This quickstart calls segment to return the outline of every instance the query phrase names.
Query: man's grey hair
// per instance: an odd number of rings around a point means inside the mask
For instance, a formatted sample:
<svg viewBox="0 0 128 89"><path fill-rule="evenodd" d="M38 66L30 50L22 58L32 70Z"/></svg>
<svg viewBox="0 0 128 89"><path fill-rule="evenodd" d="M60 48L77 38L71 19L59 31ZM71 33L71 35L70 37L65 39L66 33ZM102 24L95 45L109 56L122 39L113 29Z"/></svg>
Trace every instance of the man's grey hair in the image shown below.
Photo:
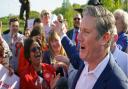
<svg viewBox="0 0 128 89"><path fill-rule="evenodd" d="M87 6L84 11L83 14L83 16L91 16L96 18L96 29L98 33L97 39L101 38L106 32L108 32L112 35L110 36L113 37L113 29L116 29L115 20L114 15L108 10L102 6L100 5L96 6ZM110 41L107 43L111 43L111 39Z"/></svg>

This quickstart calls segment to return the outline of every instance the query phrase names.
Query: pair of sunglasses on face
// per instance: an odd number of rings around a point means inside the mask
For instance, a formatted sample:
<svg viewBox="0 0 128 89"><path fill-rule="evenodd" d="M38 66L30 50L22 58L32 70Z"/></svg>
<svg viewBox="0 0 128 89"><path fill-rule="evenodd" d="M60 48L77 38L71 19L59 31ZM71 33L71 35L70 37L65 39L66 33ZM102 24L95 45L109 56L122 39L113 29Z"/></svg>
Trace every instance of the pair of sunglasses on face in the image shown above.
<svg viewBox="0 0 128 89"><path fill-rule="evenodd" d="M34 53L39 50L40 51L41 51L41 47L38 46L36 47L31 48L31 52L35 52Z"/></svg>
<svg viewBox="0 0 128 89"><path fill-rule="evenodd" d="M80 18L74 18L74 20L80 20Z"/></svg>
<svg viewBox="0 0 128 89"><path fill-rule="evenodd" d="M38 46L36 47L31 48L31 52L33 52L34 54L35 59L36 58L41 57L41 48ZM36 51L37 52L38 50L38 53L35 54Z"/></svg>

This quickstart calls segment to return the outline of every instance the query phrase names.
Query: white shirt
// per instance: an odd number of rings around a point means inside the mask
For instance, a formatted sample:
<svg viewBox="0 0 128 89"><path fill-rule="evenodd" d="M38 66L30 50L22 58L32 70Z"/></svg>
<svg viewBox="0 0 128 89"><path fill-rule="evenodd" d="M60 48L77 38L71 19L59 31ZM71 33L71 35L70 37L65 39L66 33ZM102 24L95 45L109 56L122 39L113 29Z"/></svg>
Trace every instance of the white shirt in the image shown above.
<svg viewBox="0 0 128 89"><path fill-rule="evenodd" d="M45 28L43 28L45 32L46 40L48 38L50 30L51 30L51 28L50 24L42 26Z"/></svg>
<svg viewBox="0 0 128 89"><path fill-rule="evenodd" d="M74 27L72 39L73 44L75 42L76 30L79 34L80 30L79 29L75 29Z"/></svg>
<svg viewBox="0 0 128 89"><path fill-rule="evenodd" d="M122 51L116 46L116 47L113 53L114 59L115 59L117 63L127 76L128 76L128 54Z"/></svg>
<svg viewBox="0 0 128 89"><path fill-rule="evenodd" d="M109 60L109 53L97 66L94 70L88 72L88 63L87 62L83 62L85 63L85 66L82 72L78 81L77 82L75 89L91 89L95 86L94 85L101 74L107 65Z"/></svg>

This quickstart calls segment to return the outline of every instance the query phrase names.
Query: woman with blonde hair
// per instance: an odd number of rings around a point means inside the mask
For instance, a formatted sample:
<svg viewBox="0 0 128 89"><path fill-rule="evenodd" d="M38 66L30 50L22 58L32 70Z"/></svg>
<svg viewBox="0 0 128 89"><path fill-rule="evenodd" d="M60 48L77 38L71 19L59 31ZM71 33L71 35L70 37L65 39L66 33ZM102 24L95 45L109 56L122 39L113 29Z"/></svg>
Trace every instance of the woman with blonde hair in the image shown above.
<svg viewBox="0 0 128 89"><path fill-rule="evenodd" d="M52 29L49 33L48 40L49 50L45 52L44 53L43 59L45 60L42 60L46 63L51 64L56 70L56 74L60 74L60 78L61 77L59 81L58 80L56 87L58 88L56 89L68 89L67 75L68 71L69 62L65 51L61 43L61 40L59 35L53 30ZM67 59L67 61L63 61L63 59ZM64 87L63 88L60 86L63 86L64 84Z"/></svg>
<svg viewBox="0 0 128 89"><path fill-rule="evenodd" d="M61 40L59 35L53 30L52 29L49 33L48 42L49 50L44 53L44 58L46 59L43 61L49 64L53 64L56 60L55 61L55 56L62 55L63 56L67 56L65 51L61 43Z"/></svg>

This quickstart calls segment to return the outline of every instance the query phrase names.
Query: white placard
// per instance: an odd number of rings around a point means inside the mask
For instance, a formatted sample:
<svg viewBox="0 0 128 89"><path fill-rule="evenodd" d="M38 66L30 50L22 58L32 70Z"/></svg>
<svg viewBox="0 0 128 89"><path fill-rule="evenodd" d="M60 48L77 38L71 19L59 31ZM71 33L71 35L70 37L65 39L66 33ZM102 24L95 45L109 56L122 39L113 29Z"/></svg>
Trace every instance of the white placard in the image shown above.
<svg viewBox="0 0 128 89"><path fill-rule="evenodd" d="M27 20L28 25L27 23L27 28L31 30L33 27L34 19L31 19Z"/></svg>
<svg viewBox="0 0 128 89"><path fill-rule="evenodd" d="M54 14L52 14L50 21L51 25L52 24L55 22L53 21L57 21L57 16Z"/></svg>
<svg viewBox="0 0 128 89"><path fill-rule="evenodd" d="M0 64L0 89L19 89L19 82L20 80L18 76L14 74L10 76L9 77L9 73L8 68L7 70L4 66Z"/></svg>

